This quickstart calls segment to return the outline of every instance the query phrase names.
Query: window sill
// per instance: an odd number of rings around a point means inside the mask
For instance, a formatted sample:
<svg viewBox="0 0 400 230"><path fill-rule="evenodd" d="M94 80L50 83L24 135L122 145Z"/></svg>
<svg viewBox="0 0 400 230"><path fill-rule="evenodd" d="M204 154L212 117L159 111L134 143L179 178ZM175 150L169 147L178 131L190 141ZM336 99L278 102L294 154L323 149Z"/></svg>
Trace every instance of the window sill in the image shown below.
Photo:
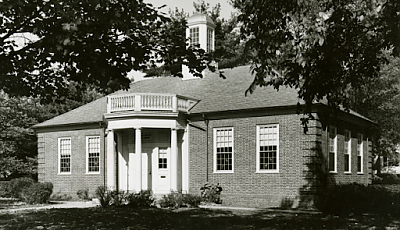
<svg viewBox="0 0 400 230"><path fill-rule="evenodd" d="M364 175L364 173L362 172L357 172L357 175Z"/></svg>
<svg viewBox="0 0 400 230"><path fill-rule="evenodd" d="M87 175L96 175L100 174L100 172L86 172Z"/></svg>
<svg viewBox="0 0 400 230"><path fill-rule="evenodd" d="M256 173L265 174L277 174L280 172L278 170L274 170L266 171L268 170L262 171L264 170L260 170L256 171Z"/></svg>
<svg viewBox="0 0 400 230"><path fill-rule="evenodd" d="M212 173L219 174L232 174L235 172L233 171L215 171Z"/></svg>
<svg viewBox="0 0 400 230"><path fill-rule="evenodd" d="M71 175L71 173L59 173L56 175Z"/></svg>
<svg viewBox="0 0 400 230"><path fill-rule="evenodd" d="M349 175L353 174L351 173L353 172L344 172L344 174Z"/></svg>
<svg viewBox="0 0 400 230"><path fill-rule="evenodd" d="M338 172L336 171L329 171L330 174L338 174Z"/></svg>

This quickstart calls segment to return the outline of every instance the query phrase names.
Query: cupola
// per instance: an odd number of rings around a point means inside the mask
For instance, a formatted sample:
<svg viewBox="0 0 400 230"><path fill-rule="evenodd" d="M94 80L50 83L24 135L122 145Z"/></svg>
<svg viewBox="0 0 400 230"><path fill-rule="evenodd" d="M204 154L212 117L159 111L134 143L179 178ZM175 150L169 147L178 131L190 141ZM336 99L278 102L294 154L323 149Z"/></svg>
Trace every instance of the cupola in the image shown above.
<svg viewBox="0 0 400 230"><path fill-rule="evenodd" d="M186 38L189 39L189 45L191 46L198 45L207 52L211 52L214 50L215 36L215 28L216 26L213 21L208 15L201 13L195 13L187 19L187 24L188 26L186 30ZM191 79L196 78L189 72L189 68L187 66L183 66L182 71L183 79ZM204 70L203 75L204 77Z"/></svg>

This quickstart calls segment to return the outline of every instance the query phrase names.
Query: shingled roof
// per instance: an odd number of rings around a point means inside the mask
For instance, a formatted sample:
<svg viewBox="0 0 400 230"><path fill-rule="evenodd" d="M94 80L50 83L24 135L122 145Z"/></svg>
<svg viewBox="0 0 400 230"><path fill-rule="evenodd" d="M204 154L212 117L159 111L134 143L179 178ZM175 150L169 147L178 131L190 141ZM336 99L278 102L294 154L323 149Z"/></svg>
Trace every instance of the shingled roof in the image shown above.
<svg viewBox="0 0 400 230"><path fill-rule="evenodd" d="M296 89L283 87L278 91L270 87L257 88L253 94L245 96L245 92L255 78L250 72L249 66L243 66L230 69L223 70L226 79L221 78L217 73L210 74L204 78L199 79L184 80L174 77L162 77L145 80L132 83L128 91L119 91L113 94L136 93L151 93L174 94L189 97L200 101L190 111L191 114L224 111L232 111L271 107L289 106L296 105L299 101ZM104 97L49 120L34 126L34 128L53 126L99 122L103 121L103 116L107 111L107 98ZM363 117L355 113L355 116Z"/></svg>

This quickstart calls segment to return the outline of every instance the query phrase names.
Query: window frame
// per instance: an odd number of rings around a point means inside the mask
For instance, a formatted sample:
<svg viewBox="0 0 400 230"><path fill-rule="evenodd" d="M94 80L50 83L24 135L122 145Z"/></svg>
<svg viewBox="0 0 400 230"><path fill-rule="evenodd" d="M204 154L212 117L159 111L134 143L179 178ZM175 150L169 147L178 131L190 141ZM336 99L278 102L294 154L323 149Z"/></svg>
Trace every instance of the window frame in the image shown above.
<svg viewBox="0 0 400 230"><path fill-rule="evenodd" d="M207 28L207 53L209 53L213 51L214 49L213 45L214 43L214 30L210 28Z"/></svg>
<svg viewBox="0 0 400 230"><path fill-rule="evenodd" d="M71 137L59 137L58 140L58 152L57 150L58 156L57 166L58 170L58 175L71 175L72 169L72 141ZM69 172L61 172L61 144L62 140L69 140Z"/></svg>
<svg viewBox="0 0 400 230"><path fill-rule="evenodd" d="M266 125L257 125L256 128L256 173L279 173L279 158L280 154L279 149L280 151L279 140L280 142L279 135L279 124L268 124ZM276 139L277 143L276 154L276 169L260 169L260 151L261 143L260 145L261 137L260 139L261 131L260 133L261 128L268 127L274 127L272 126L276 126L277 131L277 135Z"/></svg>
<svg viewBox="0 0 400 230"><path fill-rule="evenodd" d="M234 128L232 127L219 127L217 128L213 128L213 173L234 173L234 151L235 153L234 146ZM221 131L219 130L227 130L225 131L231 130L232 132L232 157L231 155L232 161L232 169L230 170L217 170L217 131Z"/></svg>
<svg viewBox="0 0 400 230"><path fill-rule="evenodd" d="M337 141L338 137L337 132L337 127L335 126L329 126L328 131L328 167L329 173L337 173ZM334 142L334 152L333 150L334 156L334 169L332 170L330 170L330 163L331 165L330 158L330 154L332 153L330 148L331 148L330 144L331 136L330 138L331 130L332 128L334 131L335 136L333 140Z"/></svg>
<svg viewBox="0 0 400 230"><path fill-rule="evenodd" d="M86 174L100 174L101 162L101 142L100 136L96 135L98 136L86 136ZM99 142L98 143L98 148L99 152L98 161L99 165L98 167L98 171L89 171L89 139L91 138L98 138Z"/></svg>
<svg viewBox="0 0 400 230"><path fill-rule="evenodd" d="M352 166L351 168L352 162L352 147L351 149L352 144L351 131L349 130L345 130L344 133L344 163L346 163L346 162L345 158L347 154L349 159L348 166L349 170L347 172L344 168L344 173L349 174L351 174L352 170ZM348 133L349 137L349 139L347 143L347 153L346 150L346 133ZM346 164L344 164L345 166L346 168Z"/></svg>
<svg viewBox="0 0 400 230"><path fill-rule="evenodd" d="M190 41L189 41L190 46L193 46L200 45L200 27L198 26L190 28L189 29L189 35Z"/></svg>
<svg viewBox="0 0 400 230"><path fill-rule="evenodd" d="M363 160L364 148L364 143L363 139L364 137L362 133L357 133L357 174L364 174L364 169L363 164L364 158ZM360 166L360 170L359 172L358 161L359 157L361 162ZM361 137L361 143L359 143L359 137Z"/></svg>
<svg viewBox="0 0 400 230"><path fill-rule="evenodd" d="M168 171L170 168L169 164L170 159L169 154L169 148L167 147L158 147L157 152L157 170L164 171ZM166 153L162 153L166 155L165 156L163 159L166 159L166 164L165 162L166 168L160 168L160 151L161 149L166 151L164 152Z"/></svg>

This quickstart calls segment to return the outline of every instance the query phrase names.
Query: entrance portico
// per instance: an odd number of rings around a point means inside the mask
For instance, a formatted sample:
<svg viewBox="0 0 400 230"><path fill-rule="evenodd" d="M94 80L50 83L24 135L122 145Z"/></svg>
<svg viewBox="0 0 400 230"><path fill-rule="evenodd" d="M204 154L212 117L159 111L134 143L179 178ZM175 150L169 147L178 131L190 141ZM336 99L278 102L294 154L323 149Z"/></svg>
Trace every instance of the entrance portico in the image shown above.
<svg viewBox="0 0 400 230"><path fill-rule="evenodd" d="M109 96L108 101L108 112L103 116L107 124L107 149L106 164L107 184L108 188L123 190L132 192L150 189L155 194L165 194L171 191L188 192L189 159L187 126L184 114L198 101L173 95L135 94L125 94L121 96Z"/></svg>

